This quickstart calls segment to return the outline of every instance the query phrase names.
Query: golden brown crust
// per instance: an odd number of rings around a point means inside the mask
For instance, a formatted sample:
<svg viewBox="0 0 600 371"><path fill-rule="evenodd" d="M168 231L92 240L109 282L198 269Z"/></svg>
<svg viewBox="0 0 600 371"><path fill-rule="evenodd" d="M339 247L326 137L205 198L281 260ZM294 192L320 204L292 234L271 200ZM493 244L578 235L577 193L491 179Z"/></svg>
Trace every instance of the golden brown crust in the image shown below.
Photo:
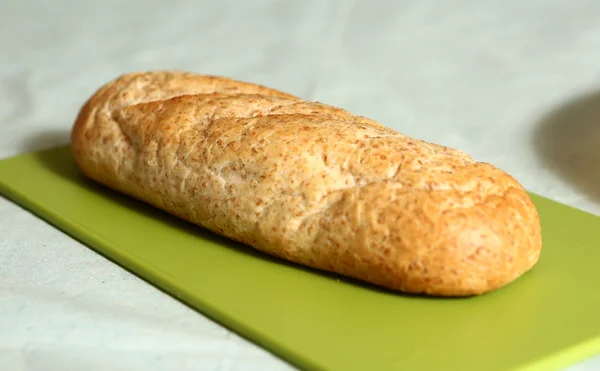
<svg viewBox="0 0 600 371"><path fill-rule="evenodd" d="M90 178L196 224L257 249L300 264L337 273L403 292L448 296L464 296L484 293L508 284L536 265L541 249L541 231L537 211L525 190L514 178L487 163L478 163L460 151L405 136L376 122L332 106L305 101L288 94L257 85L221 78L181 72L158 71L124 75L100 88L83 107L72 130L72 149L77 165Z"/></svg>

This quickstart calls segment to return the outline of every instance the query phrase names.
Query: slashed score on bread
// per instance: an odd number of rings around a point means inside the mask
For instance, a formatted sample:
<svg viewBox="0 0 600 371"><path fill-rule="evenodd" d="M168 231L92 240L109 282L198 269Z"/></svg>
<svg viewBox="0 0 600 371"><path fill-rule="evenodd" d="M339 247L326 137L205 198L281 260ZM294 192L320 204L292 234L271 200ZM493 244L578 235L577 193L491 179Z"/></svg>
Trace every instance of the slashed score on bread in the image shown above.
<svg viewBox="0 0 600 371"><path fill-rule="evenodd" d="M489 164L477 162L461 151L403 135L375 121L326 104L312 102L260 85L225 78L175 71L150 71L122 75L98 89L82 107L72 129L72 152L77 166L91 179L197 225L258 250L306 266L339 274L401 292L442 296L468 296L486 293L511 283L537 264L542 247L540 221L534 204L523 187L512 176Z"/></svg>

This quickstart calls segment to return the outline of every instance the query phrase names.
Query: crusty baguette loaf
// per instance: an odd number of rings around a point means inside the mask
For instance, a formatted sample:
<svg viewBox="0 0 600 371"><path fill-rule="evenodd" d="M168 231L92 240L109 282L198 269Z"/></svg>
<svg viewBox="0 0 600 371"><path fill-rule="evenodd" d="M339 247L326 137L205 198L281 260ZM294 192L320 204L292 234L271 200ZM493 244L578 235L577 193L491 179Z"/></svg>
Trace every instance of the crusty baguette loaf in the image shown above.
<svg viewBox="0 0 600 371"><path fill-rule="evenodd" d="M72 132L72 152L80 170L96 181L212 231L262 251L309 267L334 272L402 292L446 296L467 296L485 293L510 283L535 265L541 252L541 228L536 208L521 185L506 173L486 163L479 163L460 151L405 136L374 121L328 105L306 101L266 87L227 79L182 72L155 72L126 74L100 88L80 110Z"/></svg>

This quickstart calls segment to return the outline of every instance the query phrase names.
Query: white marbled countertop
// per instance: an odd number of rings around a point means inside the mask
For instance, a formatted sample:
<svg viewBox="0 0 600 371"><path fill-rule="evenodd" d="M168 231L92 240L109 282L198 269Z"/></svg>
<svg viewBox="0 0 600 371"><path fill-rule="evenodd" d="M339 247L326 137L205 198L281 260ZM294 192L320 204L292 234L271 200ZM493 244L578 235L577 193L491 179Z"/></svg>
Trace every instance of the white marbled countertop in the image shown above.
<svg viewBox="0 0 600 371"><path fill-rule="evenodd" d="M149 69L183 69L202 73L219 74L269 85L307 98L333 104L370 117L407 134L464 150L479 160L491 162L514 175L531 191L600 215L600 173L594 164L600 159L600 0L532 0L378 1L122 1L34 1L0 0L0 158L68 142L68 132L79 107L99 85L121 73ZM196 370L211 371L250 370L290 370L291 366L184 306L13 204L0 197L0 370ZM569 371L600 370L600 356L570 367Z"/></svg>

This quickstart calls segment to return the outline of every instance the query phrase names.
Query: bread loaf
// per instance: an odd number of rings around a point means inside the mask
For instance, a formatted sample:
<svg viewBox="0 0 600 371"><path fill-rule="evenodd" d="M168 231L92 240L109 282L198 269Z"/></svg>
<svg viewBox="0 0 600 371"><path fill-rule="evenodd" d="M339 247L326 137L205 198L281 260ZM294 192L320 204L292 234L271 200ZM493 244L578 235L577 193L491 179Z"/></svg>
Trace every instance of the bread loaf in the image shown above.
<svg viewBox="0 0 600 371"><path fill-rule="evenodd" d="M329 105L308 101L262 86L219 77L180 72L157 71L122 75L99 89L82 107L72 130L72 151L76 164L89 178L190 222L264 252L306 266L339 274L402 292L440 296L470 296L492 291L513 281L536 265L541 251L541 229L537 211L528 194L514 178L490 164L477 162L463 152L403 135L372 120Z"/></svg>

